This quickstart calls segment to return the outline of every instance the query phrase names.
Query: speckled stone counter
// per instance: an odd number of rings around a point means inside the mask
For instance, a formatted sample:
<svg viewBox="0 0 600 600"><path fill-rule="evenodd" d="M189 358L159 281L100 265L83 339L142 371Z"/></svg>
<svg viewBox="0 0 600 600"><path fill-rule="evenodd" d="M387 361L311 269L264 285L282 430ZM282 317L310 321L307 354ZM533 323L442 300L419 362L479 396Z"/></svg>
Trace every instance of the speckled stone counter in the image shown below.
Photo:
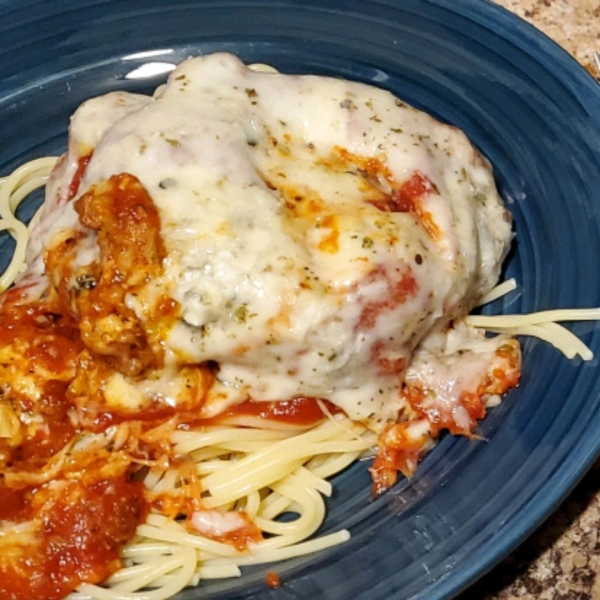
<svg viewBox="0 0 600 600"><path fill-rule="evenodd" d="M535 26L573 55L593 76L600 80L600 76L593 57L593 50L600 52L600 0L496 0L496 3L508 9Z"/></svg>
<svg viewBox="0 0 600 600"><path fill-rule="evenodd" d="M535 534L474 586L460 596L459 600L600 600L600 462L598 462L562 505ZM572 54L600 82L600 75L593 57L593 50L600 51L600 0L496 0L500 4L537 27Z"/></svg>

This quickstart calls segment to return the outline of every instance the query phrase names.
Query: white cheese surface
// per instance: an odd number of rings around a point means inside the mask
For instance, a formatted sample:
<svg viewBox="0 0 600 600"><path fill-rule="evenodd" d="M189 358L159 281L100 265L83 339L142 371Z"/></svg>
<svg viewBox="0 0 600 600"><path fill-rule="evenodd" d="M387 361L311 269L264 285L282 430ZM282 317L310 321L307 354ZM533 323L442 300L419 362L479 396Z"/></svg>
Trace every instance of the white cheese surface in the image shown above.
<svg viewBox="0 0 600 600"><path fill-rule="evenodd" d="M143 322L152 299L167 294L179 302L182 316L161 342L170 368L212 360L219 364L218 382L203 410L206 417L217 413L229 404L247 399L278 400L301 396L325 398L344 409L351 418L367 420L374 426L395 417L400 406L398 390L413 352L426 337L467 312L495 283L510 240L510 221L496 191L490 167L460 131L404 104L385 91L359 83L323 77L254 72L230 54L216 54L187 60L170 74L168 85L152 98L121 93L88 100L72 117L68 155L49 183L46 212L38 227L39 244L30 248L28 259L33 269L41 252L66 230L81 227L66 194L80 157L94 151L77 194L109 176L127 172L139 178L158 208L165 247L164 277L149 283L143 295L127 301ZM383 211L374 200L391 197L416 175L430 187L418 200L418 209L401 212ZM95 259L93 235L79 260L84 265Z"/></svg>

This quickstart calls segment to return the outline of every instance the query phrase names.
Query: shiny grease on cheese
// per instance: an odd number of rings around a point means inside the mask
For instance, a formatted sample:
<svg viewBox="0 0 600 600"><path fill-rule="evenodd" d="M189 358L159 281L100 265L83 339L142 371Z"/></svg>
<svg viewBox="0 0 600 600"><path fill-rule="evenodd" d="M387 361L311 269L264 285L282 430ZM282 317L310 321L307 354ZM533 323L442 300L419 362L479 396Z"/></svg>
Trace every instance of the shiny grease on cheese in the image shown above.
<svg viewBox="0 0 600 600"><path fill-rule="evenodd" d="M414 352L427 337L444 330L450 320L462 318L495 283L510 240L510 222L496 191L490 167L462 133L401 102L386 91L358 83L322 77L253 72L232 55L216 54L184 61L154 98L118 92L87 101L72 117L68 154L48 185L46 210L38 226L40 243L29 248L30 268L40 271L42 248L52 246L64 231L84 229L66 195L80 158L93 151L78 192L119 173L131 173L143 184L158 209L165 248L164 274L127 302L143 323L155 299L166 294L180 303L181 317L160 342L168 368L211 361L219 364L218 381L203 408L204 416L212 416L232 403L247 399L278 400L301 396L329 399L353 418L376 423L394 419L402 405L399 389ZM411 185L419 190L418 209L397 209L387 201ZM99 259L93 233L87 231L76 260L83 265ZM170 395L157 384L148 393Z"/></svg>

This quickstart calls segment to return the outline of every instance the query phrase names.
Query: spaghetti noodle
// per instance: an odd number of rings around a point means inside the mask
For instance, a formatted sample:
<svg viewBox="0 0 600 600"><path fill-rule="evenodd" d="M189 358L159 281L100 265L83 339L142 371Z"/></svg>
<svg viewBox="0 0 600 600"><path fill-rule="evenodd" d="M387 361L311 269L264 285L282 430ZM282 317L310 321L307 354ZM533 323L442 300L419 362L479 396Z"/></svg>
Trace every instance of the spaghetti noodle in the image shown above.
<svg viewBox="0 0 600 600"><path fill-rule="evenodd" d="M174 577L179 581L179 586L196 584L202 579L240 576L240 566L273 562L315 552L343 542L350 537L346 530L307 541L319 528L325 516L325 508L322 495L330 496L332 490L328 478L345 468L375 444L374 437L346 418L338 417L302 434L287 431L228 428L212 428L203 432L176 432L170 437L177 453L190 455L195 462L202 488L209 491L202 501L203 509L192 516L192 523L203 523L209 532L216 527L212 522L215 516L242 511L253 523L271 537L255 542L251 553L240 553L230 544L217 541L189 531L184 524L157 514L150 515L146 523L138 527L138 538L122 551L126 566L105 583L110 592L97 586L81 585L75 598L135 598L134 591L149 587L157 588L151 593L151 598L170 598ZM173 473L154 468L147 474L145 483L151 494L174 491ZM277 517L294 512L297 518L283 522ZM193 569L189 565L190 556L184 553L193 548ZM236 530L237 524L234 516L232 526ZM166 575L176 571L175 577Z"/></svg>
<svg viewBox="0 0 600 600"><path fill-rule="evenodd" d="M25 257L25 252L28 240L28 233L35 224L34 219L28 227L16 217L16 210L21 203L30 193L44 186L57 160L55 157L43 157L23 164L7 177L0 179L0 231L8 231L15 241L15 247L9 264L0 278L0 292L6 290L26 268Z"/></svg>

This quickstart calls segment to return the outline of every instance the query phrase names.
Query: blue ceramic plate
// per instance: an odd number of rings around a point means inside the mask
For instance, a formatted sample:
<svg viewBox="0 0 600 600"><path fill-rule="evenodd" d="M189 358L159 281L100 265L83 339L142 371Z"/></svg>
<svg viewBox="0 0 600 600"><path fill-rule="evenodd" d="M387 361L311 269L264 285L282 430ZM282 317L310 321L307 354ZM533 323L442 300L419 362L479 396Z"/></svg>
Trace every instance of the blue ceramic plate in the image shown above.
<svg viewBox="0 0 600 600"><path fill-rule="evenodd" d="M228 49L250 62L268 62L282 71L337 75L375 84L465 130L494 165L499 187L515 218L516 240L505 271L519 280L519 291L492 307L492 311L517 312L550 308L600 306L600 88L573 60L536 30L485 0L250 0L179 1L140 0L6 0L0 4L0 168L4 173L28 158L65 151L68 117L85 98L116 89L149 92L164 79L165 70L189 55ZM586 471L600 451L600 387L596 365L569 361L544 344L525 339L522 384L480 425L484 443L446 437L425 459L413 481L403 481L372 503L369 499L369 476L363 463L338 476L324 531L348 527L353 537L344 547L276 565L284 585L274 592L264 585L265 567L247 571L241 579L207 583L181 594L179 598L294 598L435 599L452 597L499 561L549 515ZM600 356L600 332L596 326L579 324L572 327Z"/></svg>

